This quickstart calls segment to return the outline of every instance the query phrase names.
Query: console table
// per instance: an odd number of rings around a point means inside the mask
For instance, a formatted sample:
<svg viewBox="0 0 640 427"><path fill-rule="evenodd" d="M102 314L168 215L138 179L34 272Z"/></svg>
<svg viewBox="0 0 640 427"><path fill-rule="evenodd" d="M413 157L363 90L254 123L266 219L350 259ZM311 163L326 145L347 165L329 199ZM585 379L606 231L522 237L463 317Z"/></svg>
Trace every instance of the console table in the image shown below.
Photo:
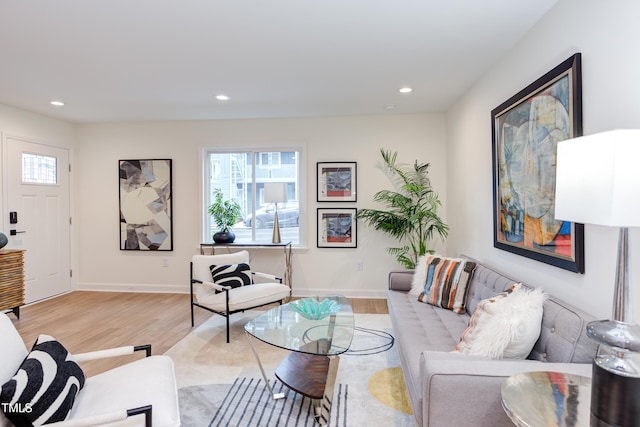
<svg viewBox="0 0 640 427"><path fill-rule="evenodd" d="M10 250L4 249L0 251L0 311L11 310L19 319L20 306L24 305L24 250Z"/></svg>
<svg viewBox="0 0 640 427"><path fill-rule="evenodd" d="M247 249L274 248L283 248L284 260L285 267L283 277L283 283L287 285L291 290L292 286L292 265L291 261L292 255L292 242L276 243L265 242L263 243L258 242L238 243L225 243L205 242L200 244L200 254L206 254L205 248L209 248L209 253L207 254L213 255L216 253L216 249L226 248L228 252L230 248Z"/></svg>

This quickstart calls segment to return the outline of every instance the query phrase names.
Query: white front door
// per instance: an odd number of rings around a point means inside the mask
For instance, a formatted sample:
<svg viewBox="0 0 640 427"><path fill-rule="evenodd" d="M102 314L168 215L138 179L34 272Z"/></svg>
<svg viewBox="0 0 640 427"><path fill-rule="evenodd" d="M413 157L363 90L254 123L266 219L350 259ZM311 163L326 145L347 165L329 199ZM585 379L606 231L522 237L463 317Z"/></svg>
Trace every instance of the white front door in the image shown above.
<svg viewBox="0 0 640 427"><path fill-rule="evenodd" d="M5 204L4 231L9 241L8 248L25 250L25 302L29 303L71 291L70 262L70 218L69 153L67 149L49 146L7 136L4 140L4 175L6 194Z"/></svg>

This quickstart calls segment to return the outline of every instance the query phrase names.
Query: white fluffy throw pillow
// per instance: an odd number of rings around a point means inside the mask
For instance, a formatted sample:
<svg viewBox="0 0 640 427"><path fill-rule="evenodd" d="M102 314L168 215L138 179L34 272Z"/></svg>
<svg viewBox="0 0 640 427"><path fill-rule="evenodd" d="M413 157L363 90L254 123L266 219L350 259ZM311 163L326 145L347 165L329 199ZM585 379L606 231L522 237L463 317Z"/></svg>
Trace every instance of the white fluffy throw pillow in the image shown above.
<svg viewBox="0 0 640 427"><path fill-rule="evenodd" d="M421 255L417 260L417 261L412 280L412 286L409 294L413 295L417 297L424 290L425 284L427 277L427 270L428 258L431 255Z"/></svg>
<svg viewBox="0 0 640 427"><path fill-rule="evenodd" d="M467 354L486 356L495 359L505 358L524 359L529 355L540 334L543 309L543 304L548 296L540 289L529 289L517 283L511 293L506 292L495 297L482 301L478 304L470 321L469 326L462 335L460 343L456 347L456 351Z"/></svg>

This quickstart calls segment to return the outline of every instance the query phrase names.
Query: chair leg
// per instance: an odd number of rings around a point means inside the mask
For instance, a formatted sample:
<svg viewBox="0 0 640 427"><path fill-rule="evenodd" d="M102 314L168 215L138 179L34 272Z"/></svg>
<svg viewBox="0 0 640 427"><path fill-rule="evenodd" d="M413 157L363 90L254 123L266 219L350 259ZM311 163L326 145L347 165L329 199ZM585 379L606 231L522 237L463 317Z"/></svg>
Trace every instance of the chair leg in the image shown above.
<svg viewBox="0 0 640 427"><path fill-rule="evenodd" d="M229 289L225 290L226 302L226 329L227 327L226 333L227 343L231 342L230 341L230 322L229 317L230 319L229 300Z"/></svg>
<svg viewBox="0 0 640 427"><path fill-rule="evenodd" d="M193 306L194 300L194 296L193 291L194 293L193 286L194 283L193 278L193 262L190 262L190 296L191 316L191 326L194 327L194 304Z"/></svg>

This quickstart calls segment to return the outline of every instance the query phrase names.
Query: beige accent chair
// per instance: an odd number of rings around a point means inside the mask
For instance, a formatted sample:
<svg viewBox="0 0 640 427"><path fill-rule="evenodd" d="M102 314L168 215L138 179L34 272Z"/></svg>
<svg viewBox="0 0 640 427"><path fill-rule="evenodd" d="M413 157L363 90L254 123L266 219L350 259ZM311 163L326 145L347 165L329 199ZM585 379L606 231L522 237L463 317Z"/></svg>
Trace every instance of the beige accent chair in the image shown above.
<svg viewBox="0 0 640 427"><path fill-rule="evenodd" d="M71 355L71 359L79 363L102 358L127 355L139 350L145 350L148 357L125 364L91 377L86 378L84 386L78 393L67 420L50 424L56 427L97 426L106 425L110 427L125 426L169 427L180 426L180 420L177 389L172 358L162 355L151 356L151 345L137 347L129 346ZM0 313L0 335L2 342L2 350L0 354L0 386L8 381L14 376L29 353L21 337L15 328L12 321L7 315ZM0 410L0 427L13 426Z"/></svg>
<svg viewBox="0 0 640 427"><path fill-rule="evenodd" d="M214 283L210 267L212 265L231 265L244 263L249 264L250 260L249 253L245 250L233 253L216 255L194 255L191 262L191 322L194 327L194 307L199 307L222 316L226 317L226 340L229 344L229 318L232 314L274 303L282 304L284 300L290 296L291 292L290 288L282 283L282 278L269 274L251 271L252 284L233 288ZM254 277L270 280L269 282L255 282Z"/></svg>

